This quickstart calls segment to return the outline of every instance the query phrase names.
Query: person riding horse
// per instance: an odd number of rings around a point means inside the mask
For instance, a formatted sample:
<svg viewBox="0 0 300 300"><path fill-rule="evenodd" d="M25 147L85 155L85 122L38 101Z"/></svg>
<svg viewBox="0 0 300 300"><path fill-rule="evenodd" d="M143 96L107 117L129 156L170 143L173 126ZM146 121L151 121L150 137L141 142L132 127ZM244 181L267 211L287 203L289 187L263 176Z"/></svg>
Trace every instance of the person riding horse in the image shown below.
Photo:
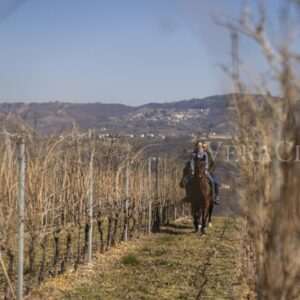
<svg viewBox="0 0 300 300"><path fill-rule="evenodd" d="M191 166L191 173L192 177L194 175L195 165L199 159L200 160L206 161L205 162L206 175L210 182L212 188L213 196L213 200L215 204L219 205L219 195L216 193L218 189L216 189L215 181L208 170L210 166L209 161L209 154L204 150L203 143L199 141L197 141L195 145L195 148L191 156L190 162ZM212 157L210 161L212 164Z"/></svg>
<svg viewBox="0 0 300 300"><path fill-rule="evenodd" d="M201 160L205 162L206 175L210 182L213 194L213 200L216 205L220 205L219 198L219 193L218 184L215 180L215 176L210 174L214 169L214 164L211 153L209 152L206 144L205 143L206 148L204 148L202 142L196 141L195 148L191 155L190 161L186 165L184 169L184 174L180 184L181 188L186 188L186 194L185 201L189 202L188 187L194 174L195 167L197 162Z"/></svg>

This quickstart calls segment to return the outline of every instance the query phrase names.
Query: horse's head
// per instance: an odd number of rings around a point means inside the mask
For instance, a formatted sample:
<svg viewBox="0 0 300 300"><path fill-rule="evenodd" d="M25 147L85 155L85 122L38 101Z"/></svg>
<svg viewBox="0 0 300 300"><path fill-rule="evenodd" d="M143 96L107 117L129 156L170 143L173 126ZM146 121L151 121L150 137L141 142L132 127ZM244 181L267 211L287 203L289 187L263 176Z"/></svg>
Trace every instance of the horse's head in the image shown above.
<svg viewBox="0 0 300 300"><path fill-rule="evenodd" d="M200 160L196 163L195 170L195 176L201 178L205 176L205 161Z"/></svg>

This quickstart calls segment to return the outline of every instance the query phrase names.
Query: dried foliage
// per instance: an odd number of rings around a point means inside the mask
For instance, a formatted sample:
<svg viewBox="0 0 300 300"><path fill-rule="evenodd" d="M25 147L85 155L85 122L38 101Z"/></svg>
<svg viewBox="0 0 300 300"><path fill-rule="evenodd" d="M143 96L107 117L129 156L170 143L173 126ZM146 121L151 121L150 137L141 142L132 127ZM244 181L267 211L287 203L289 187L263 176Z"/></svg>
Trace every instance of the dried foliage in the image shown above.
<svg viewBox="0 0 300 300"><path fill-rule="evenodd" d="M74 127L74 131L64 136L40 136L26 128L24 132L26 154L25 189L25 284L27 294L37 282L42 282L48 277L63 273L68 269L76 269L78 265L86 261L89 224L88 208L89 182L91 178L91 168L93 164L93 251L104 251L117 244L124 239L125 222L128 224L128 238L147 232L149 200L152 200L151 216L153 225L159 221L159 225L188 212L180 200L184 197L178 184L181 174L181 166L172 158L158 157L158 168L155 167L157 161L152 162L151 190L149 187L148 157L143 157L143 149L134 149L132 145L121 139L101 139L92 132L80 133ZM0 161L0 245L3 262L2 267L6 272L0 272L0 290L7 299L13 297L12 284L16 279L18 211L18 139L21 135L8 133L3 123L1 134L0 145L1 156ZM125 213L126 188L125 183L126 166L129 166L128 218Z"/></svg>
<svg viewBox="0 0 300 300"><path fill-rule="evenodd" d="M236 92L232 100L236 108L239 126L235 140L238 151L238 161L241 172L240 176L244 186L241 197L247 222L245 245L248 253L250 274L255 282L258 299L299 299L300 295L300 195L299 178L300 170L299 151L300 143L299 100L299 56L294 53L294 32L300 28L291 27L289 18L294 12L299 13L299 7L292 1L288 1L282 13L282 29L293 29L293 33L287 30L285 42L276 47L266 32L266 15L264 9L260 6L260 14L257 22L247 9L239 20L216 18L217 23L229 29L232 34L232 68L227 69L235 84ZM262 95L260 99L254 98L246 87L245 81L240 78L250 74L244 64L239 58L238 39L240 35L248 37L256 42L269 64L270 70L269 75L274 78L280 90L280 97L273 99L265 86L261 85L254 75L245 77L256 87L256 92Z"/></svg>

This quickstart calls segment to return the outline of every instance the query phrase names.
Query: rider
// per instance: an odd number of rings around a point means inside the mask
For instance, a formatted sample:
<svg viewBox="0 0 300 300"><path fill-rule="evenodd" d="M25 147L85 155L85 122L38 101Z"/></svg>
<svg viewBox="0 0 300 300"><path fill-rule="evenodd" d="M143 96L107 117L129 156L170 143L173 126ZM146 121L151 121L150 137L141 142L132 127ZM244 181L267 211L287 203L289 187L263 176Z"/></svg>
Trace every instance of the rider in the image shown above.
<svg viewBox="0 0 300 300"><path fill-rule="evenodd" d="M211 176L214 182L215 190L215 196L214 203L218 205L220 204L219 199L220 199L219 194L219 184L216 177L214 173L215 169L215 163L213 160L212 155L208 148L208 145L204 143L203 146L203 150L207 153L208 157L209 166L208 168L208 172Z"/></svg>
<svg viewBox="0 0 300 300"><path fill-rule="evenodd" d="M204 160L205 162L205 164L206 174L211 183L213 194L213 199L214 203L218 205L219 203L219 197L216 193L215 183L214 180L211 175L208 171L209 167L209 160L208 153L204 151L203 144L201 141L197 141L195 145L195 148L191 156L191 160L190 160L192 175L194 174L195 166L196 163L198 159Z"/></svg>

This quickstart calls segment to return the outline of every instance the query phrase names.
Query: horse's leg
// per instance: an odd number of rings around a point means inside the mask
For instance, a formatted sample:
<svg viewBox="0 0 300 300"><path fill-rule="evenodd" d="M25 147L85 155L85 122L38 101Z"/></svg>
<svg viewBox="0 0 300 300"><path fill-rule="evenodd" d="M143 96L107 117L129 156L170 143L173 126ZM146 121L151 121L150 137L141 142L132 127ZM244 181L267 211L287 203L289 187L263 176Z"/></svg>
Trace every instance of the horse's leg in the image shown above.
<svg viewBox="0 0 300 300"><path fill-rule="evenodd" d="M202 223L201 230L201 234L204 235L206 234L205 230L206 228L206 224L204 216L204 207L202 210Z"/></svg>
<svg viewBox="0 0 300 300"><path fill-rule="evenodd" d="M199 229L198 226L198 218L197 213L194 213L193 215L193 219L194 227L195 231L193 232L197 233Z"/></svg>
<svg viewBox="0 0 300 300"><path fill-rule="evenodd" d="M202 228L201 221L201 211L199 211L198 218L198 222L199 226L198 224L199 230Z"/></svg>
<svg viewBox="0 0 300 300"><path fill-rule="evenodd" d="M197 233L198 228L197 219L195 215L193 217L194 228L194 232Z"/></svg>
<svg viewBox="0 0 300 300"><path fill-rule="evenodd" d="M198 233L201 228L201 221L200 223L201 212L199 212L201 211L197 212L193 215L194 221L195 234L196 233Z"/></svg>
<svg viewBox="0 0 300 300"><path fill-rule="evenodd" d="M205 232L207 220L208 217L209 203L205 203L205 204L202 210L202 224L201 231L202 235L204 235L207 233Z"/></svg>
<svg viewBox="0 0 300 300"><path fill-rule="evenodd" d="M208 216L208 226L211 227L212 225L212 214L214 206L214 205L213 201L210 201Z"/></svg>

